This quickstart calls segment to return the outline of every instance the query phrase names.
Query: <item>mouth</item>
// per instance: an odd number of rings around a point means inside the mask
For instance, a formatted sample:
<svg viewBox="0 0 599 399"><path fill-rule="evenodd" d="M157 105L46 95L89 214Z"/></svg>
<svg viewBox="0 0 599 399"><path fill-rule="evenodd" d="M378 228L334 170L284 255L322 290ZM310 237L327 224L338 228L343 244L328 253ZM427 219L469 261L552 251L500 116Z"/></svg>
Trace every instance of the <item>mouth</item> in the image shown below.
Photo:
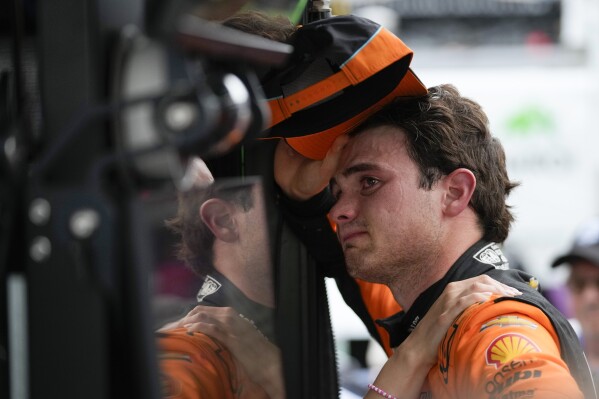
<svg viewBox="0 0 599 399"><path fill-rule="evenodd" d="M354 241L360 237L366 234L366 232L364 231L351 231L353 232L344 233L340 234L340 240L344 248L351 244L350 243Z"/></svg>
<svg viewBox="0 0 599 399"><path fill-rule="evenodd" d="M585 313L589 314L590 312L591 314L598 313L599 311L599 307L595 305L593 305L584 309Z"/></svg>

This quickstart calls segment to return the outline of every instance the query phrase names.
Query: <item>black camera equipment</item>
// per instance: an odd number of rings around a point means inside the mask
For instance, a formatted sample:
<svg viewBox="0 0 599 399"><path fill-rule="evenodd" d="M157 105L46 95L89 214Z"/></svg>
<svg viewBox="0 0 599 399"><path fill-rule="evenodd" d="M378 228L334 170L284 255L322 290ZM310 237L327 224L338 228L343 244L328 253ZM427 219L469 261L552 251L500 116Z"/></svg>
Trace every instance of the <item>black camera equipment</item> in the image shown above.
<svg viewBox="0 0 599 399"><path fill-rule="evenodd" d="M268 118L254 67L278 64L293 50L290 46L235 31L208 21L214 10L224 15L230 8L207 7L204 1L150 1L58 0L54 1L2 0L0 7L0 271L0 398L158 398L160 390L150 311L148 269L152 254L148 239L146 194L158 196L180 184L187 156L217 157L260 135ZM281 11L302 14L295 1L255 1Z"/></svg>
<svg viewBox="0 0 599 399"><path fill-rule="evenodd" d="M332 15L332 10L330 6L330 0L313 0L309 1L304 14L303 24L316 21L331 17Z"/></svg>
<svg viewBox="0 0 599 399"><path fill-rule="evenodd" d="M181 187L188 156L197 156L218 161L227 169L229 156L261 135L269 119L256 71L284 63L293 47L227 28L211 21L223 19L245 7L286 15L294 22L307 23L330 16L329 1L293 0L232 0L216 2L201 0L52 0L0 0L0 282L0 397L14 399L37 398L159 398L160 391L150 304L152 250L149 224L163 215L155 209L170 206L175 185ZM283 333L289 353L284 359L289 398L337 396L337 384L332 337L322 276L308 262L304 248L284 231L285 238L274 250L289 266L279 278L282 307L287 310ZM255 160L225 173L234 176L263 172L273 165L256 153ZM326 373L320 372L319 355L329 359ZM308 353L307 348L319 347L317 353Z"/></svg>

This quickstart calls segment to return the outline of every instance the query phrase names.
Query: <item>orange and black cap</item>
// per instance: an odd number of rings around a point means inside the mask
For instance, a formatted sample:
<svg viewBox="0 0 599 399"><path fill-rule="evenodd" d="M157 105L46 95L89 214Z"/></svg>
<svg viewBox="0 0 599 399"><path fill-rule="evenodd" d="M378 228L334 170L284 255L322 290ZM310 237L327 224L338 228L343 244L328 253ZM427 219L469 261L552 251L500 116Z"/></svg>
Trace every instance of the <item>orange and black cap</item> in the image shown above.
<svg viewBox="0 0 599 399"><path fill-rule="evenodd" d="M291 147L308 158L323 159L336 137L353 129L369 116L398 97L424 96L428 90L409 68L413 53L397 36L378 24L367 19L353 16L337 16L307 24L298 29L292 40L295 50L285 66L272 71L262 79L262 86L267 97L272 119L267 136L271 138L285 138Z"/></svg>

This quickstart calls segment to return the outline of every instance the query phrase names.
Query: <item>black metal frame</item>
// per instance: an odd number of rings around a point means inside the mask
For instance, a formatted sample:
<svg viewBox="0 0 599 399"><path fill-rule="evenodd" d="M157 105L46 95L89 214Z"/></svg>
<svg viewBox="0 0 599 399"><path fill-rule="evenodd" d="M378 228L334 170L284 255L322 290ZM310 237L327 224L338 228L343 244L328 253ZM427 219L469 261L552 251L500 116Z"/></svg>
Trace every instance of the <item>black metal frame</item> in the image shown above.
<svg viewBox="0 0 599 399"><path fill-rule="evenodd" d="M128 24L143 25L144 1L62 0L44 1L8 0L14 16L12 34L12 74L3 80L7 87L0 91L0 100L12 100L6 107L0 101L0 139L4 148L15 137L17 156L0 156L0 219L1 223L0 280L4 282L0 289L0 396L10 398L160 398L159 375L149 304L147 244L149 240L144 229L144 216L138 193L113 165L115 144L111 133L110 76L113 49L121 29ZM323 277L311 262L304 248L285 227L275 205L271 202L269 223L272 231L283 233L273 238L277 271L278 321L289 398L336 397L338 390L334 350ZM273 145L254 152L248 146L214 161L216 176L260 175L272 183L272 164L262 151L273 151ZM23 88L26 79L22 75L22 12L34 6L32 35L37 59L39 104L28 100ZM42 122L38 130L31 126L33 108ZM274 186L266 184L270 199L274 197ZM26 334L16 338L14 331Z"/></svg>

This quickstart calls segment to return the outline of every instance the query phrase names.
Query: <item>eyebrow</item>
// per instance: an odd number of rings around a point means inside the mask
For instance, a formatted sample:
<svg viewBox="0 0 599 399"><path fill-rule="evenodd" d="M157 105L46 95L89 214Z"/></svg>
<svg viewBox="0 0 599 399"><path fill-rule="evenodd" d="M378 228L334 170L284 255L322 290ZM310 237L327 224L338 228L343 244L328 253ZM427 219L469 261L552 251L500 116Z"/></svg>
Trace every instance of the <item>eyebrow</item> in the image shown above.
<svg viewBox="0 0 599 399"><path fill-rule="evenodd" d="M373 163L361 163L348 167L340 174L344 177L348 177L354 174L361 172L375 170L382 170L379 166ZM334 185L337 185L337 181L333 176L329 183L329 188L333 188Z"/></svg>

